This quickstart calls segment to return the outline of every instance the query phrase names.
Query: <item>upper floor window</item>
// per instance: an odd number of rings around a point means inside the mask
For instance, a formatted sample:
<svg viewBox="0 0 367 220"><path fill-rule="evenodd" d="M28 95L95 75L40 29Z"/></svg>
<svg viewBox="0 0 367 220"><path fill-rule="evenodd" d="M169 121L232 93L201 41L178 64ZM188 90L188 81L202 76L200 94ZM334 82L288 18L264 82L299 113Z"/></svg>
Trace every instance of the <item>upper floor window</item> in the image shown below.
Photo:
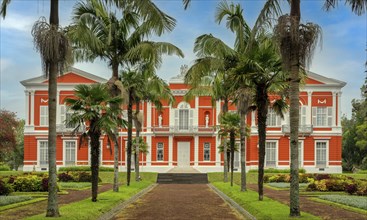
<svg viewBox="0 0 367 220"><path fill-rule="evenodd" d="M60 108L60 120L62 124L65 124L65 127L68 128L75 128L72 126L67 124L69 123L66 122L69 122L72 116L72 112L67 106L63 105L61 105Z"/></svg>
<svg viewBox="0 0 367 220"><path fill-rule="evenodd" d="M332 124L332 107L313 107L312 110L312 124L315 126L331 126Z"/></svg>
<svg viewBox="0 0 367 220"><path fill-rule="evenodd" d="M189 127L192 126L193 122L193 110L191 109L189 104L185 102L181 102L177 107L177 108L175 111L175 125L179 127L177 128L180 130L189 130Z"/></svg>
<svg viewBox="0 0 367 220"><path fill-rule="evenodd" d="M307 110L307 106L300 106L299 109L299 124L301 125L305 125L306 123L306 116L307 116L306 114Z"/></svg>
<svg viewBox="0 0 367 220"><path fill-rule="evenodd" d="M280 116L278 116L274 110L270 107L268 108L267 121L267 126L280 126L281 120Z"/></svg>
<svg viewBox="0 0 367 220"><path fill-rule="evenodd" d="M48 126L48 106L40 106L40 126Z"/></svg>

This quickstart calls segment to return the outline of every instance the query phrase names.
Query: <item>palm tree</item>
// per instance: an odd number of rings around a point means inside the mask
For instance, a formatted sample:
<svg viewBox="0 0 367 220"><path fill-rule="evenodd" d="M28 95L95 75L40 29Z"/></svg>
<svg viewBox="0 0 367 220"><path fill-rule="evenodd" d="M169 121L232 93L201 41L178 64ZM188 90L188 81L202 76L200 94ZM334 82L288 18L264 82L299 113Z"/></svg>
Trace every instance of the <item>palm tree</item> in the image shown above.
<svg viewBox="0 0 367 220"><path fill-rule="evenodd" d="M65 36L64 32L59 25L59 0L51 0L50 5L50 12L49 23L47 23L45 17L36 22L32 29L32 33L34 40L35 47L40 53L44 72L48 79L48 95L49 99L48 106L48 147L49 169L49 188L47 209L46 213L46 217L59 217L60 215L58 207L57 194L57 178L56 155L56 110L57 79L58 73L62 72L64 65L68 59L69 51L69 45L68 40ZM3 0L1 4L0 15L5 18L7 10L7 6L10 4L11 0Z"/></svg>
<svg viewBox="0 0 367 220"><path fill-rule="evenodd" d="M161 43L151 42L143 39L154 33L159 35L166 31L172 30L175 25L175 20L162 12L150 1L145 1L145 5L141 5L136 1L132 1L130 5L123 5L116 1L117 6L120 8L123 15L122 19L118 19L115 13L109 12L113 9L108 8L108 4L101 0L89 0L84 3L78 3L74 10L74 14L73 23L69 31L71 38L77 49L75 53L78 60L83 60L92 61L98 57L103 60L107 60L109 65L112 69L112 76L109 83L112 96L118 96L121 92L115 84L118 78L118 73L119 65L128 66L142 60L149 60L154 68L160 67L162 54L176 54L183 56L182 52L171 44L165 42ZM114 164L115 170L114 187L114 191L118 191L117 175L118 167L118 145L115 141L114 154ZM130 182L131 162L131 137L128 142L128 176L128 186ZM162 53L157 56L151 53ZM115 136L117 136L117 130L115 127Z"/></svg>
<svg viewBox="0 0 367 220"><path fill-rule="evenodd" d="M237 135L239 134L240 130L240 118L238 114L236 113L227 112L226 114L221 115L220 120L220 122L218 134L222 137L228 137L229 135L230 145L230 160L231 164L230 165L231 174L230 183L232 187L233 185L233 179L234 161L235 141ZM226 154L226 146L224 146L224 154Z"/></svg>
<svg viewBox="0 0 367 220"><path fill-rule="evenodd" d="M106 84L93 84L91 85L77 85L75 89L75 98L67 98L65 102L74 113L72 115L68 124L75 126L77 130L82 124L88 124L86 131L81 135L79 144L86 140L88 136L90 140L91 152L92 189L92 202L96 202L98 193L99 158L100 152L100 144L99 140L103 132L111 135L111 129L118 126L117 121L122 121L116 119L122 112L119 106L122 102L122 98L118 97L110 97L109 91Z"/></svg>

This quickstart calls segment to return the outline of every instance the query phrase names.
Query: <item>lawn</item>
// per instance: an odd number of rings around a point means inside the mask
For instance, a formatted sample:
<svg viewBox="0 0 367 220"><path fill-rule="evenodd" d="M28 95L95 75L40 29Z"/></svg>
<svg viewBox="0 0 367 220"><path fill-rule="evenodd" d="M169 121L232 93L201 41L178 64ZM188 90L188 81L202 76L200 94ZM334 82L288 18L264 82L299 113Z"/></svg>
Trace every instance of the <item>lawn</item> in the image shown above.
<svg viewBox="0 0 367 220"><path fill-rule="evenodd" d="M112 192L111 190L98 195L98 201L94 203L89 198L81 201L65 205L60 207L60 214L62 215L60 219L76 220L79 219L97 219L103 214L109 211L115 206L120 203L127 200L142 190L155 183L157 174L153 173L146 173L142 174L143 178L142 182L137 182L132 178L130 186L126 186L125 181L126 173L120 173L119 178L124 184L119 188L119 192ZM109 172L101 172L101 178L103 182L112 182L113 178L113 173ZM45 217L45 213L39 215L33 216L26 219L49 219Z"/></svg>
<svg viewBox="0 0 367 220"><path fill-rule="evenodd" d="M247 192L240 192L240 187L235 184L232 188L229 183L217 182L210 182L217 188L228 196L250 213L258 219L295 219L289 217L289 207L277 201L264 197L263 201L258 201L258 193L249 189ZM306 213L302 212L300 219L320 219L319 217Z"/></svg>

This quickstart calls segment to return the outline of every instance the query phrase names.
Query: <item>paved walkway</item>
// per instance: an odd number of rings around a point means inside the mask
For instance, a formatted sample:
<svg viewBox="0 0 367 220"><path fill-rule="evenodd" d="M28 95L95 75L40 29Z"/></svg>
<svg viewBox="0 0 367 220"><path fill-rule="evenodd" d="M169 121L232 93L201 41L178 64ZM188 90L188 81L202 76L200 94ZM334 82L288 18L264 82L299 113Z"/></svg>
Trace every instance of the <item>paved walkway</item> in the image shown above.
<svg viewBox="0 0 367 220"><path fill-rule="evenodd" d="M175 220L186 220L188 219L193 220L198 219L202 220L206 219L210 220L215 219L231 219L235 220L243 218L213 191L205 184L160 184L140 199L128 206L112 219L134 219Z"/></svg>
<svg viewBox="0 0 367 220"><path fill-rule="evenodd" d="M166 173L200 173L199 171L192 167L175 167L173 168Z"/></svg>

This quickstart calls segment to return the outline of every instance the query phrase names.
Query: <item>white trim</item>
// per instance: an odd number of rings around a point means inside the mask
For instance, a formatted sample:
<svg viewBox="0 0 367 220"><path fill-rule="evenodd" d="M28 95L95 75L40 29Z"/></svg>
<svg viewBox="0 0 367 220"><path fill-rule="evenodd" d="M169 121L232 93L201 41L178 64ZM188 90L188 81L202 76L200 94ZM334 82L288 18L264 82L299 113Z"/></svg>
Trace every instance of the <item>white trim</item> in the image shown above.
<svg viewBox="0 0 367 220"><path fill-rule="evenodd" d="M41 162L40 147L41 142L46 142L47 144L47 151L46 153L47 157L47 161L49 161L48 158L48 140L37 140L37 166L40 167L48 167L48 162L46 165L44 164L39 163Z"/></svg>
<svg viewBox="0 0 367 220"><path fill-rule="evenodd" d="M170 134L168 142L168 149L169 153L168 151L169 159L168 157L169 162L169 166L173 166L173 138Z"/></svg>
<svg viewBox="0 0 367 220"><path fill-rule="evenodd" d="M34 126L34 121L35 115L34 117L35 107L34 109L35 101L35 91L33 90L30 91L31 97L31 104L30 109L31 107L30 111L31 115L30 118L31 116L30 125L33 126Z"/></svg>
<svg viewBox="0 0 367 220"><path fill-rule="evenodd" d="M276 168L280 165L278 165L279 155L278 157L279 151L278 153L279 149L279 146L278 148L279 141L277 140L266 140L265 145L265 151L264 166L266 168ZM267 166L266 161L266 143L275 143L275 163L274 167L270 166Z"/></svg>
<svg viewBox="0 0 367 220"><path fill-rule="evenodd" d="M324 139L313 139L315 140L314 143L314 163L316 168L325 168L329 166L329 141ZM317 164L317 143L326 143L326 159L325 163L326 161L325 167L319 166ZM340 162L339 160L338 162Z"/></svg>
<svg viewBox="0 0 367 220"><path fill-rule="evenodd" d="M77 142L77 140L73 139L64 139L63 142L63 159L62 161L64 166L71 166L66 164L66 142L74 142L75 144L75 153L74 157L75 155L75 161L74 159L75 163L74 166L78 164L76 163L79 162L77 158L78 150L77 145L78 147Z"/></svg>

